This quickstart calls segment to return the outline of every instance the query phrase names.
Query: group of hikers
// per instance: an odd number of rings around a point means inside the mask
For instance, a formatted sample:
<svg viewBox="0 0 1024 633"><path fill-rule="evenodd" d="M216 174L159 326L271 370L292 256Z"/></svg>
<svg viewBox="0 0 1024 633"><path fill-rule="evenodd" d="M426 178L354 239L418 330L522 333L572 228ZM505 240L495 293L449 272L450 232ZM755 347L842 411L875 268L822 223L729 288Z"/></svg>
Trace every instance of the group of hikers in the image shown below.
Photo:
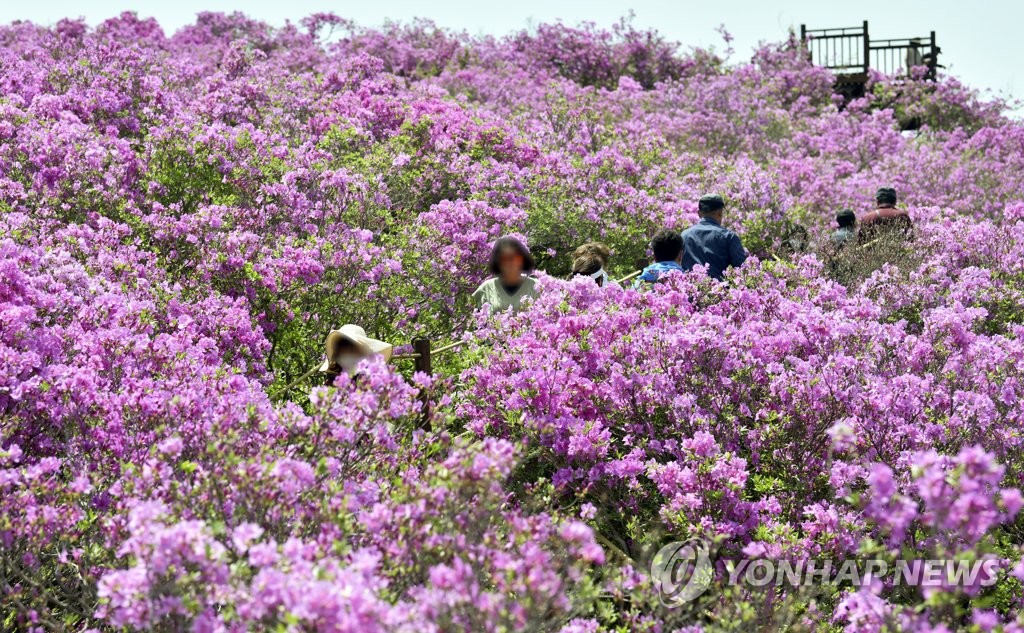
<svg viewBox="0 0 1024 633"><path fill-rule="evenodd" d="M741 238L723 225L726 204L722 196L709 193L698 200L698 222L680 233L670 229L659 231L650 242L655 262L645 267L632 284L636 290L657 282L665 275L673 271L686 272L698 266L706 266L708 276L721 281L726 270L742 266L747 257ZM472 294L472 300L477 307L489 306L492 311L519 310L523 302L537 296L536 280L531 275L537 265L527 245L517 238L507 236L499 239L493 245L489 265L490 276ZM896 208L897 194L891 186L877 189L875 208L859 216L849 209L841 210L836 217L838 228L830 235L830 250L834 254L854 245L863 246L888 234L898 235L900 239L911 239L913 226L908 211ZM392 356L392 345L368 337L361 327L349 324L329 333L326 342L326 358L319 370L331 380L341 373L353 374L359 361L370 356L381 355L387 360ZM590 242L579 247L572 254L572 275L590 277L600 287L619 286L606 272L612 250L601 242Z"/></svg>
<svg viewBox="0 0 1024 633"><path fill-rule="evenodd" d="M843 209L836 216L838 227L831 237L833 248L840 249L851 243L864 244L888 235L894 235L901 239L912 239L913 224L907 210L895 208L898 201L896 190L890 187L883 187L878 189L875 196L876 204L875 209L858 217L851 209Z"/></svg>
<svg viewBox="0 0 1024 633"><path fill-rule="evenodd" d="M655 262L645 268L634 283L635 289L654 282L670 271L687 271L698 265L707 265L709 275L721 281L726 268L742 266L747 256L738 234L722 226L725 203L720 195L712 194L701 197L698 203L699 222L681 233L673 230L663 230L653 237L651 244ZM502 237L493 246L489 268L493 276L482 283L471 296L477 307L489 306L493 310L519 309L523 300L536 297L536 284L530 273L535 269L535 262L527 246L514 237ZM601 242L591 242L578 247L572 254L572 272L574 276L589 276L601 287L617 286L606 271L611 249Z"/></svg>

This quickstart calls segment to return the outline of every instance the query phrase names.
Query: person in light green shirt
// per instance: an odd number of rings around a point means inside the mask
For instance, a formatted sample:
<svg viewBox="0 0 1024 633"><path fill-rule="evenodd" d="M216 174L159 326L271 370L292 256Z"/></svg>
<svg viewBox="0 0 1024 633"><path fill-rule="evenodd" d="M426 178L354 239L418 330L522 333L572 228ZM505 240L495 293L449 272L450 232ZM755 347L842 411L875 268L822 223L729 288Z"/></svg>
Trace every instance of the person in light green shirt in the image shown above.
<svg viewBox="0 0 1024 633"><path fill-rule="evenodd" d="M492 311L506 310L510 308L518 312L524 299L536 297L537 292L535 280L527 275L534 270L535 262L527 247L519 240L513 237L502 237L495 242L492 252L490 270L494 276L481 284L471 296L477 308L488 304Z"/></svg>

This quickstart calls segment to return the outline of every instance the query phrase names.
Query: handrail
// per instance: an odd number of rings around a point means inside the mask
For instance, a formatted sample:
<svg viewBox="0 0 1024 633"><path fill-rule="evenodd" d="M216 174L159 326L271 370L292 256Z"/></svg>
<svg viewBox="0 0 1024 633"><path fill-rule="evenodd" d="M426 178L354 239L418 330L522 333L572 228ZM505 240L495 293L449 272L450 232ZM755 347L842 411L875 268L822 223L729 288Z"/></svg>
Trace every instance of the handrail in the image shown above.
<svg viewBox="0 0 1024 633"><path fill-rule="evenodd" d="M805 29L803 34L813 36L817 33L823 33L827 34L816 38L821 39L827 37L845 37L863 35L864 31L862 26L858 26L854 27L838 27L823 29ZM828 35L831 33L836 33L832 35Z"/></svg>
<svg viewBox="0 0 1024 633"><path fill-rule="evenodd" d="M273 394L269 394L272 398L280 396L285 394L318 371L323 362L321 361L280 390ZM403 360L418 359L422 356L417 353L409 353L407 354L398 354L391 356L388 362L396 360Z"/></svg>
<svg viewBox="0 0 1024 633"><path fill-rule="evenodd" d="M426 365L429 366L429 359L434 356L454 350L470 342L466 340L460 340L441 347L431 351L427 346L425 354L420 352L393 355L388 361L403 360L426 360ZM285 394L297 385L310 377L319 368L321 363L318 364L290 383L281 390L270 397L276 397ZM620 279L615 282L620 284L629 281L642 274L643 270L638 270ZM418 361L418 365L423 364Z"/></svg>
<svg viewBox="0 0 1024 633"><path fill-rule="evenodd" d="M885 48L895 43L901 48L910 46L915 40L918 40L917 44L921 49L925 48L927 43L923 37L916 36L918 37L895 38L885 39L872 39L871 44L872 48ZM897 43L902 43L905 42L905 45L900 45Z"/></svg>
<svg viewBox="0 0 1024 633"><path fill-rule="evenodd" d="M456 349L470 342L466 340L461 340L443 346L429 352L429 356L436 356ZM643 273L643 270L637 270L622 278L614 281L616 283L621 284L637 277ZM420 356L417 354L401 356L411 358ZM392 358L399 358L397 356Z"/></svg>
<svg viewBox="0 0 1024 633"><path fill-rule="evenodd" d="M432 353L435 355L449 351L456 348L460 347L468 342L464 340L461 340L439 348Z"/></svg>
<svg viewBox="0 0 1024 633"><path fill-rule="evenodd" d="M431 357L454 350L468 343L468 340L459 340L431 351L428 345L424 347L425 353L418 352L392 355L388 362L398 360L409 360L426 361L425 366L430 367L429 361ZM294 380L282 389L271 396L273 398L283 395L308 378L317 371L321 364L319 363ZM637 270L615 281L615 283L620 284L627 282L641 275L644 270ZM866 243L857 245L857 249L865 249L878 242L883 238L877 238ZM773 258L777 261L782 261L774 253ZM424 363L417 362L417 366Z"/></svg>
<svg viewBox="0 0 1024 633"><path fill-rule="evenodd" d="M274 394L268 394L272 399L285 394L300 383L304 381L317 371L321 364L322 363L317 363L315 366L294 380L282 389Z"/></svg>
<svg viewBox="0 0 1024 633"><path fill-rule="evenodd" d="M629 281L642 274L644 270L637 270L622 278L614 281L619 284Z"/></svg>

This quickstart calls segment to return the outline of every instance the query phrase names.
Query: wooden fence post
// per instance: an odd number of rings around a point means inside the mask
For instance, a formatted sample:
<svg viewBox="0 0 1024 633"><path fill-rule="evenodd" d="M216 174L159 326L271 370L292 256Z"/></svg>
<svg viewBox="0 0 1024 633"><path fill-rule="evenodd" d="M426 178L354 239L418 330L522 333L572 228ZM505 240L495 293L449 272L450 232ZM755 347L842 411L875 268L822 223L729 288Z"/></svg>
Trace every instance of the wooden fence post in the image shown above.
<svg viewBox="0 0 1024 633"><path fill-rule="evenodd" d="M420 371L429 375L432 374L431 343L429 338L423 337L413 338L412 345L414 353L419 355L415 358L414 365L415 371Z"/></svg>
<svg viewBox="0 0 1024 633"><path fill-rule="evenodd" d="M414 353L418 355L415 359L414 364L415 371L424 373L432 376L431 342L429 338L425 337L418 337L413 339L412 344ZM430 395L426 390L422 390L420 396L422 403L422 415L420 421L420 427L424 429L429 429L430 423Z"/></svg>

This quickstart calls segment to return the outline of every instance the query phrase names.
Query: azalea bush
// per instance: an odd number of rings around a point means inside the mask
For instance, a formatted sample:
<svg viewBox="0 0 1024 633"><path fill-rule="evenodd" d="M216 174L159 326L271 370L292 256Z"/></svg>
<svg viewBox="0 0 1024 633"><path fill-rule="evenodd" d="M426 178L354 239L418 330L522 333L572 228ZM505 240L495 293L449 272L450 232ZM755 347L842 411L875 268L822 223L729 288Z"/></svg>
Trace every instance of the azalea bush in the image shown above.
<svg viewBox="0 0 1024 633"><path fill-rule="evenodd" d="M0 622L2 630L649 631L788 630L869 631L1024 631L1024 449L1024 126L952 76L910 84L872 75L865 97L845 103L792 37L738 59L725 32L723 49L691 49L623 20L611 26L550 24L500 37L475 37L423 20L368 28L326 13L275 28L241 14L204 13L177 33L129 12L91 28L80 21L0 26ZM590 240L609 244L613 278L632 273L655 232L695 222L698 196L715 190L725 196L727 221L754 256L719 284L697 269L648 287L599 288L588 278L568 280L572 250ZM726 562L746 558L793 564L948 559L990 563L985 581L909 586L884 573L861 585L831 576L809 586L735 584ZM523 236L539 265L540 296L517 315L474 311L468 296L486 276L491 244L506 233ZM838 209L868 210L877 185L895 186L916 225L912 242L884 240L837 250L828 241ZM714 562L709 589L686 605L665 604L649 574L654 555L665 543L705 541ZM365 361L354 379L302 380L322 359L325 334L346 322L397 346L399 358ZM433 375L416 372L406 353L415 336L463 346L433 359Z"/></svg>

